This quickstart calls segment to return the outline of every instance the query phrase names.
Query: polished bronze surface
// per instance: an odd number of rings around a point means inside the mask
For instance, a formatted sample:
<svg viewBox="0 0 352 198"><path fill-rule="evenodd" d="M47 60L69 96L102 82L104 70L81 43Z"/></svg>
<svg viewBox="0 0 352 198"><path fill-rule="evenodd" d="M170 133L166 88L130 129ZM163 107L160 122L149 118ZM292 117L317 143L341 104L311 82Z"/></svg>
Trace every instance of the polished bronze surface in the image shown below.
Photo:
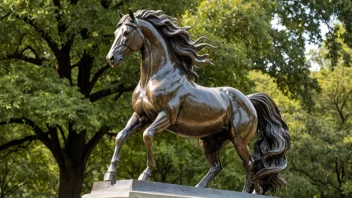
<svg viewBox="0 0 352 198"><path fill-rule="evenodd" d="M179 27L167 16L162 11L140 10L135 13L131 12L127 15L122 15L115 32L115 40L106 58L112 67L117 66L122 59L131 52L139 50L143 56L140 68L140 80L133 93L132 102L134 113L123 130L116 136L116 145L112 160L104 179L108 181L115 180L116 166L120 159L121 146L128 136L142 131L147 153L147 167L138 180L149 180L155 165L152 148L153 135L166 130L180 136L190 138L199 138L202 150L211 167L205 177L196 186L205 188L220 172L222 168L219 157L219 151L228 141L232 143L243 162L247 177L243 191L261 193L274 192L276 188L286 182L278 175L279 171L285 168L287 163L284 155L290 146L290 139L287 126L282 119L274 102L266 94L257 94L246 96L236 89L229 87L209 88L198 85L194 82L198 76L192 67L196 66L200 67L211 62L207 59L207 55L198 55L197 52L210 44L201 43L203 37L193 42L188 32L189 27ZM248 145L253 138L257 131L258 139L255 144L255 153L251 155Z"/></svg>

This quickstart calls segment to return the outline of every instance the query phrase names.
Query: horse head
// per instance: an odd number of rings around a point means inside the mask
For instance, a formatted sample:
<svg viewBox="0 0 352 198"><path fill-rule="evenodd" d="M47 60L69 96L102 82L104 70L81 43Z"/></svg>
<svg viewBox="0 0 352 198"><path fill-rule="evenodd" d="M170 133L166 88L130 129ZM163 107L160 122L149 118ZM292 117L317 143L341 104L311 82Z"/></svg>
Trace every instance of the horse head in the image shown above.
<svg viewBox="0 0 352 198"><path fill-rule="evenodd" d="M107 55L106 58L110 66L113 67L117 66L121 62L124 57L133 51L139 50L143 45L144 41L144 37L138 24L137 20L134 16L133 11L132 13L131 9L128 15L124 15L119 12L120 19L117 25L117 28L114 33L115 35L115 39L110 50Z"/></svg>

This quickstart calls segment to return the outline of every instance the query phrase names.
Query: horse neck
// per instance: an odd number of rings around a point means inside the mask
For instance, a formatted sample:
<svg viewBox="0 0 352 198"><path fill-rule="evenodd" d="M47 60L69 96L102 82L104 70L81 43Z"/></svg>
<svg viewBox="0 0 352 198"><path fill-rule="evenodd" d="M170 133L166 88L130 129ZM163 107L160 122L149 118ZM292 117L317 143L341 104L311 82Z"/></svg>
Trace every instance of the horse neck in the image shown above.
<svg viewBox="0 0 352 198"><path fill-rule="evenodd" d="M141 67L141 77L140 81L143 88L149 81L151 76L156 73L162 69L164 73L173 70L175 66L175 59L173 55L172 50L170 50L168 45L165 41L163 37L150 23L145 21L139 20L140 24L144 37L144 43L141 49L142 58Z"/></svg>

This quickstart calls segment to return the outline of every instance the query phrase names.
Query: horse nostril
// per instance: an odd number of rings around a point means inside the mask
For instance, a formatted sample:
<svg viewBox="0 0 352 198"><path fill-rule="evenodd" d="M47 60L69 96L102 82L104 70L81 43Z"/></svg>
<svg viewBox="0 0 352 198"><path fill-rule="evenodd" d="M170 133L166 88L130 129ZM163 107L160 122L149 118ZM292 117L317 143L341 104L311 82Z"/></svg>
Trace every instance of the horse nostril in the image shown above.
<svg viewBox="0 0 352 198"><path fill-rule="evenodd" d="M112 61L114 61L114 56L111 56L109 60Z"/></svg>

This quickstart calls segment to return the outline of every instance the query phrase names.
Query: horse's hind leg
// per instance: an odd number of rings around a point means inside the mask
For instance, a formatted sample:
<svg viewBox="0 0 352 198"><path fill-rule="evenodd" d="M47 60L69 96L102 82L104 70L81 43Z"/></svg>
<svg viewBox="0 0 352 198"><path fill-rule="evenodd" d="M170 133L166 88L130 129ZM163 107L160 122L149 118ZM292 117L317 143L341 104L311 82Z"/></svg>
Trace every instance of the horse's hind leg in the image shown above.
<svg viewBox="0 0 352 198"><path fill-rule="evenodd" d="M242 159L246 173L246 179L244 187L243 192L247 192L251 193L253 190L252 176L253 170L253 160L250 153L250 150L247 143L239 136L235 136L232 141L233 144L236 149L237 152L241 159Z"/></svg>
<svg viewBox="0 0 352 198"><path fill-rule="evenodd" d="M219 152L224 145L229 142L229 136L227 131L222 131L222 132L203 138L200 139L200 144L204 155L208 161L211 167L206 175L196 186L196 187L200 187L204 188L208 186L211 181L221 172L222 168L219 156Z"/></svg>

